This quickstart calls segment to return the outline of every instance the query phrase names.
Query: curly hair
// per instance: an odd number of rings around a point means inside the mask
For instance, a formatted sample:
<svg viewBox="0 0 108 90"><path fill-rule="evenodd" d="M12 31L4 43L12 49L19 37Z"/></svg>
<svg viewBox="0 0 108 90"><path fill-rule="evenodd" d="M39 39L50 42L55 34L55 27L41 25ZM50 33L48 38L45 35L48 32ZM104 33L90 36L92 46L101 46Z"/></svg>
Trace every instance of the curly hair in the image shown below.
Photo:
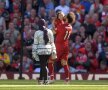
<svg viewBox="0 0 108 90"><path fill-rule="evenodd" d="M76 17L74 13L73 12L69 12L66 17L67 17L68 23L73 23L71 24L75 23L75 19Z"/></svg>

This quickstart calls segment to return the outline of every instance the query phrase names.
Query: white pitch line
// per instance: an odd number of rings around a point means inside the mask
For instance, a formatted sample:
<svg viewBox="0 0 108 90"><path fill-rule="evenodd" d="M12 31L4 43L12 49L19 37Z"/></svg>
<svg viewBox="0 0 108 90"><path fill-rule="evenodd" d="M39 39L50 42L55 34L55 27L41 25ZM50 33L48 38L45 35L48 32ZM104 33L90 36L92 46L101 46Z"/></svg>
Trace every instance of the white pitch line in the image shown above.
<svg viewBox="0 0 108 90"><path fill-rule="evenodd" d="M71 86L74 87L92 87L90 86L94 87L98 86L101 87L105 87L103 86L108 87L108 85L0 85L0 87L26 87L24 86L29 87L36 87L40 86L43 87L41 86L49 87L53 87L51 86L57 87L58 86L71 87Z"/></svg>

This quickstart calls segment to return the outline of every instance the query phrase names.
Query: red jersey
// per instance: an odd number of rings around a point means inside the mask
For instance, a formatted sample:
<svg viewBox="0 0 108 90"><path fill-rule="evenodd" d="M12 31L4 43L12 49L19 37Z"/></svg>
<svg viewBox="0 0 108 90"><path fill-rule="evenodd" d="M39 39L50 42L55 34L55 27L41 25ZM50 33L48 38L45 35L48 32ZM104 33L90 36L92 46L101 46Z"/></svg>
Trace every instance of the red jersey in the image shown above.
<svg viewBox="0 0 108 90"><path fill-rule="evenodd" d="M65 24L61 24L57 25L56 36L55 44L56 43L60 44L58 43L62 44L60 43L67 45L68 45L68 40L70 36L70 35L72 32L72 26L70 24L66 23Z"/></svg>
<svg viewBox="0 0 108 90"><path fill-rule="evenodd" d="M55 23L56 30L58 26L65 23L63 22L65 21L58 19L56 19L54 25Z"/></svg>

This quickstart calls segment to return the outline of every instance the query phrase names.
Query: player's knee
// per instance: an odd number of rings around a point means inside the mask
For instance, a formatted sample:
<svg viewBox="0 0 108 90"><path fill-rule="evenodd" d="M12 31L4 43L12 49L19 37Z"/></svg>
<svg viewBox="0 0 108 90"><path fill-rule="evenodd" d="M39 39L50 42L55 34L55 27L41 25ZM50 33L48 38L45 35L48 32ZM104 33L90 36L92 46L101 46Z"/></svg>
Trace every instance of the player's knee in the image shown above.
<svg viewBox="0 0 108 90"><path fill-rule="evenodd" d="M67 61L65 60L61 60L61 64L62 66L67 65Z"/></svg>

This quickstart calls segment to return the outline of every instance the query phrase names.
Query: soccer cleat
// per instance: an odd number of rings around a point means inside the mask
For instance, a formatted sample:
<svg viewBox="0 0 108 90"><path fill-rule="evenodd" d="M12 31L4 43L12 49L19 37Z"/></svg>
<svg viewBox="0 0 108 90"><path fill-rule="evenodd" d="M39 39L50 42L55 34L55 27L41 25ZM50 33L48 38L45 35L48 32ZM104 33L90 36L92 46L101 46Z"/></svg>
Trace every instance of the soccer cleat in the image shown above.
<svg viewBox="0 0 108 90"><path fill-rule="evenodd" d="M50 84L54 83L55 79L54 81L54 76L52 75L50 76L48 76L48 78L49 84Z"/></svg>
<svg viewBox="0 0 108 90"><path fill-rule="evenodd" d="M44 84L43 81L44 80L38 82L39 85L43 85Z"/></svg>
<svg viewBox="0 0 108 90"><path fill-rule="evenodd" d="M43 85L44 83L44 81L43 80L39 80L39 78L37 78L38 84L39 85Z"/></svg>
<svg viewBox="0 0 108 90"><path fill-rule="evenodd" d="M46 85L50 84L49 83L49 80L45 80L43 84Z"/></svg>
<svg viewBox="0 0 108 90"><path fill-rule="evenodd" d="M54 78L53 80L49 80L49 84L53 84L55 82Z"/></svg>
<svg viewBox="0 0 108 90"><path fill-rule="evenodd" d="M67 78L68 79L65 79L64 83L67 84L71 83L69 82L71 81Z"/></svg>

